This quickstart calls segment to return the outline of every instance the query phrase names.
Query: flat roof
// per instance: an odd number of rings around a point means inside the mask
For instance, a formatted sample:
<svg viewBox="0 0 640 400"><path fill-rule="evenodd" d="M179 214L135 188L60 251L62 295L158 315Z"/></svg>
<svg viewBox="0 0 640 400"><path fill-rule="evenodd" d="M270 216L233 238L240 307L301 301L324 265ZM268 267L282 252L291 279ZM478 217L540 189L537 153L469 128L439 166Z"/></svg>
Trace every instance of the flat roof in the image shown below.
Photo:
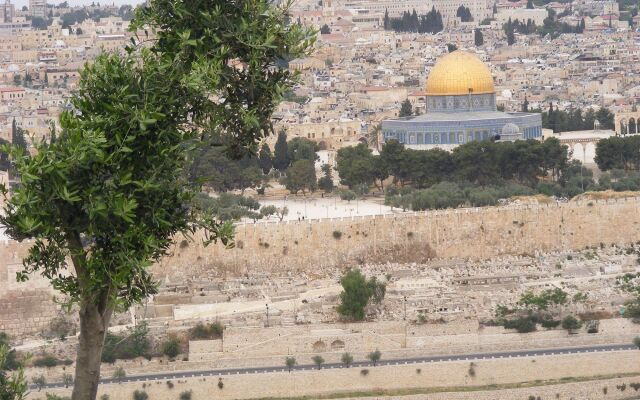
<svg viewBox="0 0 640 400"><path fill-rule="evenodd" d="M508 119L515 117L521 117L537 115L542 115L538 113L533 113L515 112L511 113L496 111L467 111L463 112L432 112L413 117L389 120L384 120L391 122L418 122L441 121L453 122L477 120Z"/></svg>

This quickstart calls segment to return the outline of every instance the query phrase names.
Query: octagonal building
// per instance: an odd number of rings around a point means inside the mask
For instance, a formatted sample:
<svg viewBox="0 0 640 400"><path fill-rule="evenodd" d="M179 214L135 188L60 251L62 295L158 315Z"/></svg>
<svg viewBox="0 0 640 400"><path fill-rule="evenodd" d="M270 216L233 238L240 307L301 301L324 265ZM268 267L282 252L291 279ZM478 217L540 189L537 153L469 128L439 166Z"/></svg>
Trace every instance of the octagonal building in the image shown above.
<svg viewBox="0 0 640 400"><path fill-rule="evenodd" d="M486 140L494 137L501 140L514 140L540 138L542 134L542 123L541 114L520 112L509 113L497 111L496 104L496 95L492 76L488 67L473 54L458 50L440 58L430 72L426 86L426 114L382 121L383 141L395 139L411 148L418 149L440 148L451 149L458 145L472 141Z"/></svg>

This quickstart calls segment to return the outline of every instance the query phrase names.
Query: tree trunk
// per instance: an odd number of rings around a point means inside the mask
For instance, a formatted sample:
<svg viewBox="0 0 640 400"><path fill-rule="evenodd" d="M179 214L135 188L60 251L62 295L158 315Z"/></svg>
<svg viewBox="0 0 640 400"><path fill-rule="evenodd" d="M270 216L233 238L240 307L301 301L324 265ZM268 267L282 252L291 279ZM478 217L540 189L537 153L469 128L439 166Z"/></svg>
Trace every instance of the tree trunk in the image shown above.
<svg viewBox="0 0 640 400"><path fill-rule="evenodd" d="M80 333L77 354L74 387L72 395L72 400L95 400L100 378L101 355L107 330L113 311L112 307L101 307L90 301L86 300L82 302L80 313Z"/></svg>

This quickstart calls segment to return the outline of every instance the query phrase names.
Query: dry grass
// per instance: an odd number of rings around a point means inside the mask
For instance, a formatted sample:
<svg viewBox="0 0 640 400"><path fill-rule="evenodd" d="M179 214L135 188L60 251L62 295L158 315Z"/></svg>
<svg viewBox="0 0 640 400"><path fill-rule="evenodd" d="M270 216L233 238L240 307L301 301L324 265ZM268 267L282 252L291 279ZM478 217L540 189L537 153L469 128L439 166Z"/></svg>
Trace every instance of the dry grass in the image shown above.
<svg viewBox="0 0 640 400"><path fill-rule="evenodd" d="M548 204L553 202L553 199L551 197L541 194L535 194L537 195L523 196L515 196L511 197L511 201L518 201L522 203L531 204Z"/></svg>
<svg viewBox="0 0 640 400"><path fill-rule="evenodd" d="M571 199L571 201L598 200L615 199L633 197L640 197L640 192L636 191L622 191L618 192L611 190L605 190L607 191L586 192Z"/></svg>

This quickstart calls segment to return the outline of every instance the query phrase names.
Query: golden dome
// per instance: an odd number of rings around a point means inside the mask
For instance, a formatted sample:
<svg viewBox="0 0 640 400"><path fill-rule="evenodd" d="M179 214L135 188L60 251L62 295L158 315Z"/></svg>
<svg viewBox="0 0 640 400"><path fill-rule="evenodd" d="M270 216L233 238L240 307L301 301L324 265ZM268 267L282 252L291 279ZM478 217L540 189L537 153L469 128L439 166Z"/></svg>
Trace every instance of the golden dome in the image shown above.
<svg viewBox="0 0 640 400"><path fill-rule="evenodd" d="M469 94L471 88L471 94L480 94L495 93L493 79L489 68L476 56L466 52L457 50L448 54L437 61L430 73L426 85L426 94L434 96L447 95L465 95Z"/></svg>

